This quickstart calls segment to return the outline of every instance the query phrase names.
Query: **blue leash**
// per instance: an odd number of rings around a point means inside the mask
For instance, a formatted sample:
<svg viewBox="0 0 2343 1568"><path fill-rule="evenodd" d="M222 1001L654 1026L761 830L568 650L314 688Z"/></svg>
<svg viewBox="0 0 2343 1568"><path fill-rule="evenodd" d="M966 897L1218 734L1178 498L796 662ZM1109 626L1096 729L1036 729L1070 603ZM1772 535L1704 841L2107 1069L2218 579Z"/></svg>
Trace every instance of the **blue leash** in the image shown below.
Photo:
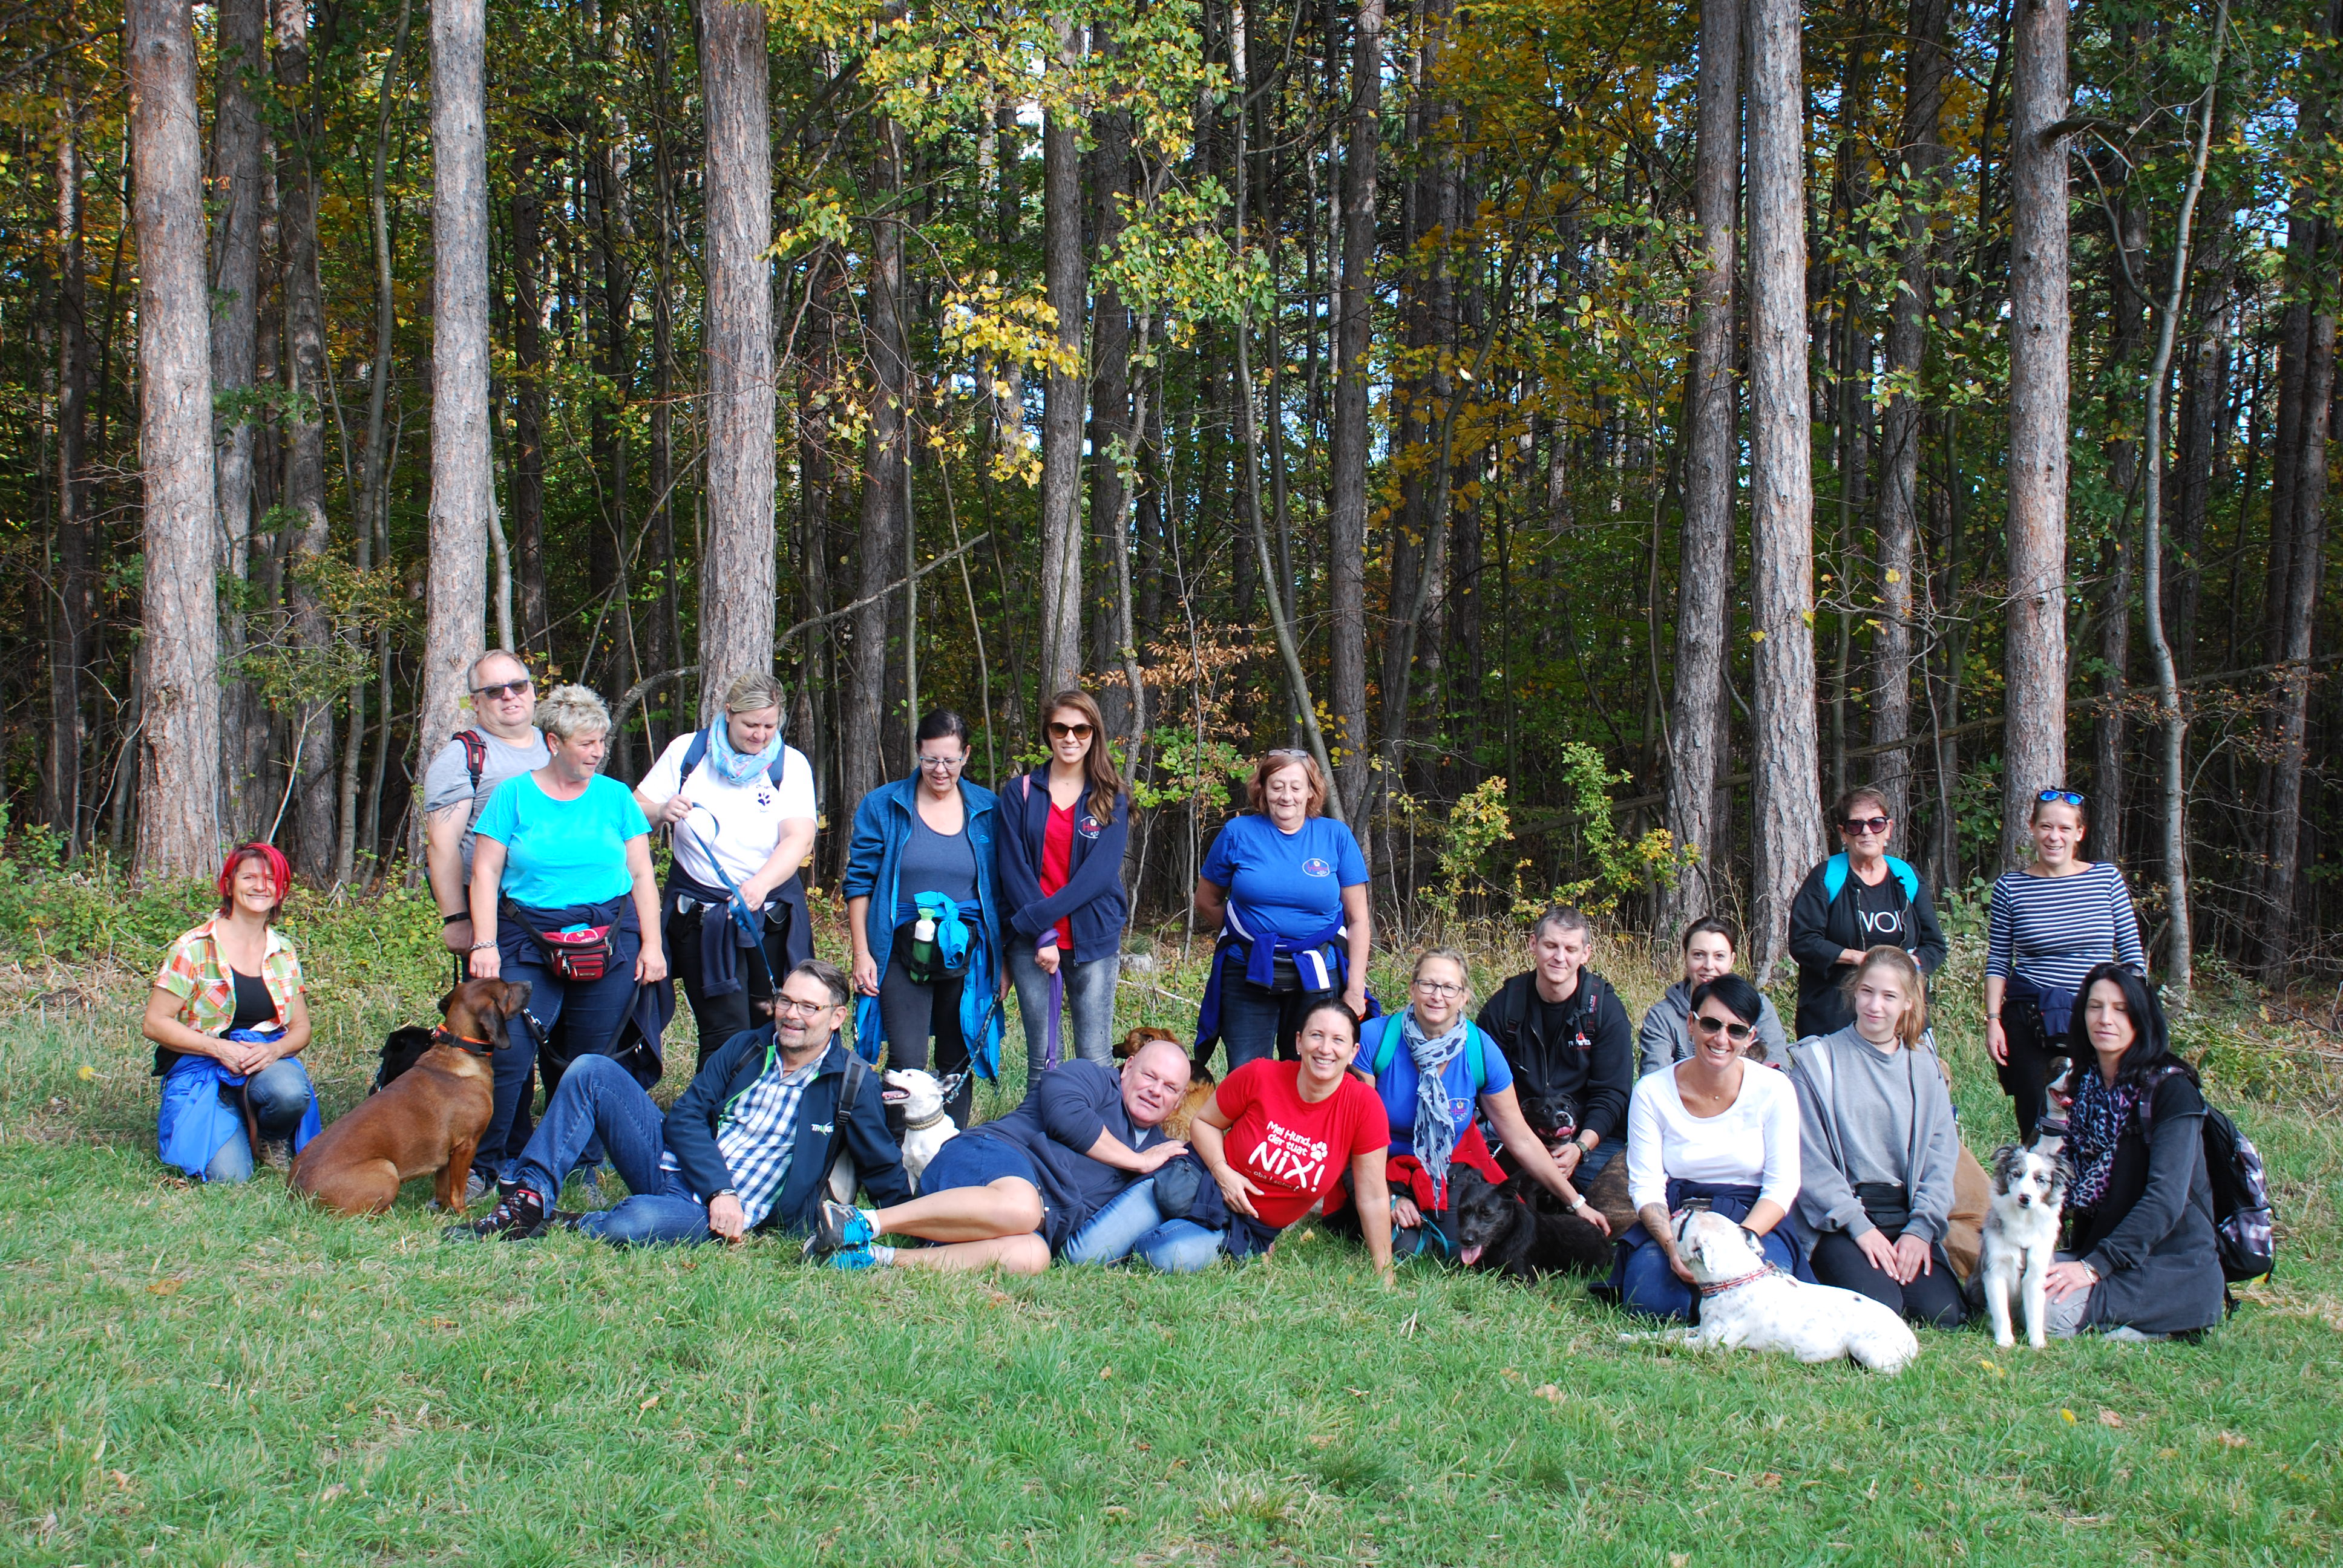
<svg viewBox="0 0 2343 1568"><path fill-rule="evenodd" d="M764 948L762 924L759 913L748 908L739 888L723 869L712 840L693 828L693 836L701 843L712 870L728 895L728 916L746 946L754 951L772 994L778 998L779 980L773 971ZM695 802L689 809L705 812L717 825L717 832L721 833L720 820L712 810Z"/></svg>

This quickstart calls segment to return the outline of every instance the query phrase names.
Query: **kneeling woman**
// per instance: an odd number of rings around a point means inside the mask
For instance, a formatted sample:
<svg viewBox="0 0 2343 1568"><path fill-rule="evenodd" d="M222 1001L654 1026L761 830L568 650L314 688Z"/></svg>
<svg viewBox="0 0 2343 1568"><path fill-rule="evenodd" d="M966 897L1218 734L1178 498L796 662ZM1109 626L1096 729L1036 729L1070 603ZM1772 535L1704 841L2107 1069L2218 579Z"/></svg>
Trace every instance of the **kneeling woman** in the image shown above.
<svg viewBox="0 0 2343 1568"><path fill-rule="evenodd" d="M2222 1318L2225 1282L2219 1261L2203 1136L2206 1108L2196 1070L2171 1052L2160 1005L2126 963L2097 964L2083 980L2069 1042L2079 1077L2069 1115L2068 1151L2076 1172L2068 1191L2071 1248L2048 1270L2049 1333L2064 1338L2089 1329L2153 1339L2203 1330Z"/></svg>
<svg viewBox="0 0 2343 1568"><path fill-rule="evenodd" d="M1627 1154L1630 1194L1640 1221L1626 1232L1613 1283L1628 1308L1663 1318L1690 1319L1694 1302L1693 1276L1676 1251L1671 1214L1703 1199L1713 1211L1738 1221L1756 1238L1769 1263L1803 1275L1803 1260L1783 1224L1800 1186L1799 1122L1795 1094L1785 1075L1749 1064L1742 1054L1762 1013L1761 995L1748 980L1728 972L1694 988L1691 996L1692 1058L1640 1079L1631 1098Z"/></svg>
<svg viewBox="0 0 2343 1568"><path fill-rule="evenodd" d="M1379 1275L1390 1276L1393 1251L1385 1176L1386 1128L1381 1098L1347 1071L1357 1051L1357 1022L1346 1005L1331 996L1314 1002L1302 1017L1295 1062L1259 1057L1233 1070L1191 1121L1190 1144L1218 1188L1226 1223L1212 1225L1216 1216L1169 1219L1138 1239L1131 1252L1158 1270L1181 1273L1202 1270L1224 1252L1238 1257L1270 1251L1280 1233L1335 1191L1347 1173L1358 1200L1364 1237Z"/></svg>
<svg viewBox="0 0 2343 1568"><path fill-rule="evenodd" d="M1959 1287L1943 1247L1955 1193L1955 1171L1960 1147L1949 1092L1932 1046L1922 1043L1927 1012L1922 979L1914 959L1899 947L1870 948L1845 984L1855 1021L1835 1033L1806 1039L1790 1049L1790 1071L1800 1106L1803 1187L1798 1200L1799 1216L1813 1237L1812 1268L1818 1282L1869 1295L1917 1323L1951 1328L1965 1318Z"/></svg>
<svg viewBox="0 0 2343 1568"><path fill-rule="evenodd" d="M289 1158L320 1129L311 1081L297 1058L312 1033L295 945L272 924L291 881L287 859L272 846L252 843L232 852L216 880L221 902L215 917L175 940L150 991L141 1032L155 1044L154 1073L164 1080L157 1129L159 1156L193 1179L242 1183L253 1175L256 1155Z"/></svg>

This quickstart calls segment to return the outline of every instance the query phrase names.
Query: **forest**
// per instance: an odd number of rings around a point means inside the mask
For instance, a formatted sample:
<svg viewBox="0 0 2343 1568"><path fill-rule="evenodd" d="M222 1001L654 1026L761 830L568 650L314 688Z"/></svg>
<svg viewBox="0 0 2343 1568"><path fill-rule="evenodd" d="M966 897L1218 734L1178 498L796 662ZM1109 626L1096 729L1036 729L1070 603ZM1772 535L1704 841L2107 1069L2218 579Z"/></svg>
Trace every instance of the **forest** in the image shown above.
<svg viewBox="0 0 2343 1568"><path fill-rule="evenodd" d="M0 17L0 769L11 855L163 877L210 869L229 840L272 839L321 890L414 874L420 763L462 720L463 665L486 646L601 692L620 717L608 767L629 780L742 669L777 668L823 798L820 882L833 881L853 802L910 766L910 718L940 704L970 715L986 782L1039 756L1038 704L1069 684L1099 691L1140 807L1130 873L1143 910L1174 912L1258 748L1311 749L1404 930L1570 896L1636 930L1729 911L1770 960L1836 793L1876 782L1893 801L1897 852L1956 900L2003 869L2036 790L2087 791L2093 855L2124 866L2168 984L2216 964L2283 988L2343 968L2333 851L2343 812L2327 748L2343 742L2327 528L2337 399L2338 0L1068 0L1057 6L882 0L33 0Z"/></svg>

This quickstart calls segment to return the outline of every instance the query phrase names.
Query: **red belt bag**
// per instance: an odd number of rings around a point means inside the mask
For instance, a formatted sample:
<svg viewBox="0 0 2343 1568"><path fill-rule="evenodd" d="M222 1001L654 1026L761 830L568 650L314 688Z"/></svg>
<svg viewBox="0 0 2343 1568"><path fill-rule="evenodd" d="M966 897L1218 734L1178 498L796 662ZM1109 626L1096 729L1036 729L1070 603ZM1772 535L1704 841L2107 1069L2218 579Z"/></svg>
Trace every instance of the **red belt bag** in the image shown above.
<svg viewBox="0 0 2343 1568"><path fill-rule="evenodd" d="M538 946L549 968L567 983L589 983L603 979L615 954L611 923L575 930L538 932L509 900L501 902L500 914L512 920Z"/></svg>

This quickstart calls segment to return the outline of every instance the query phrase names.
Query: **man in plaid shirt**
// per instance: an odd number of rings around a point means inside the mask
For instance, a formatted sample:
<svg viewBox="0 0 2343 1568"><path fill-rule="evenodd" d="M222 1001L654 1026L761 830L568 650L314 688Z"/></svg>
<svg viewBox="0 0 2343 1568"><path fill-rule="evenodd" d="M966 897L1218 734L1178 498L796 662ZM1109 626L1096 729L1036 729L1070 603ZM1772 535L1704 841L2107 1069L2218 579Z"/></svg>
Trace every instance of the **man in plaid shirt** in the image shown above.
<svg viewBox="0 0 2343 1568"><path fill-rule="evenodd" d="M789 972L775 1000L773 1024L735 1036L711 1056L666 1115L625 1069L604 1056L582 1056L568 1068L518 1162L515 1188L485 1220L448 1229L448 1239L534 1239L558 1222L616 1244L644 1245L741 1240L749 1231L771 1226L803 1231L816 1212L836 1158L850 1151L863 1186L882 1202L900 1202L911 1195L872 1075L835 1038L848 1013L850 995L845 976L826 961L808 960ZM559 1179L598 1135L631 1195L609 1210L572 1216L551 1211Z"/></svg>

